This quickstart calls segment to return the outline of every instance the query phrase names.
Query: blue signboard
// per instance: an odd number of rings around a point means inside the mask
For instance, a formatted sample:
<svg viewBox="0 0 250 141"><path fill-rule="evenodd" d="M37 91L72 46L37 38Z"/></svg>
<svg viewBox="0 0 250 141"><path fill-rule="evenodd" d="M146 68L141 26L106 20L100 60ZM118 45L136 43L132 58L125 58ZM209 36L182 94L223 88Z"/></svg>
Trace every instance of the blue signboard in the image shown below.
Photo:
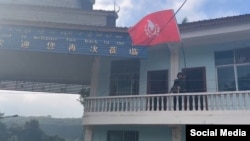
<svg viewBox="0 0 250 141"><path fill-rule="evenodd" d="M77 54L95 55L108 56L131 57L136 58L145 58L147 54L147 48L139 46L133 46L130 38L127 33L113 32L90 31L76 30L59 29L45 28L32 27L18 26L14 26L0 25L0 49L19 50L42 52L66 53Z"/></svg>

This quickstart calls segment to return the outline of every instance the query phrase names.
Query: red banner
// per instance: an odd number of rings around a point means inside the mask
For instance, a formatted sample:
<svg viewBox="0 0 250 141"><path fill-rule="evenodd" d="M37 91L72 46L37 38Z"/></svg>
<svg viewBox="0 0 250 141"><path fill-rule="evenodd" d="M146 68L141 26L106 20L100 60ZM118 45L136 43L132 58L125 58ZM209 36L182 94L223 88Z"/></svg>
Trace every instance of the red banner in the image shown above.
<svg viewBox="0 0 250 141"><path fill-rule="evenodd" d="M179 32L179 30L173 10L162 10L164 11L160 11L152 13L146 16L140 20L137 24L130 28L129 29L128 31L133 43L133 45L142 46L153 46L159 44L173 42L180 42L181 40Z"/></svg>

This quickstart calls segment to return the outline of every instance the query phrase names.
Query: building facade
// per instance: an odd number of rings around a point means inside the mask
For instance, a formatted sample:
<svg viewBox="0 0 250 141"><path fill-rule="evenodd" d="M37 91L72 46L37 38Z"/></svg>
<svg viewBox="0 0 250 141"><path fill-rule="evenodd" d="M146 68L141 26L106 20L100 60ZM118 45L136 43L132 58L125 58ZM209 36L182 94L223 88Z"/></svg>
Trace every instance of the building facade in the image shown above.
<svg viewBox="0 0 250 141"><path fill-rule="evenodd" d="M100 58L97 64L98 72L91 77L95 79L95 85L91 85L91 90L90 97L85 99L85 102L83 122L86 127L86 140L99 141L150 141L154 140L161 141L185 141L186 131L186 125L193 124L207 125L216 124L230 125L241 124L249 124L249 114L250 66L249 57L250 47L250 14L187 23L179 25L180 31L182 38L182 42L174 44L165 44L148 48L146 58L139 59L115 60ZM187 88L186 93L169 93L178 72L184 72L186 76ZM177 103L175 99L180 99Z"/></svg>
<svg viewBox="0 0 250 141"><path fill-rule="evenodd" d="M83 124L85 128L85 141L185 141L186 131L186 125L191 124L250 124L250 105L249 101L250 95L250 54L250 14L187 23L179 25L182 41L181 43L162 44L150 48L131 45L131 40L127 32L127 28L116 27L117 12L111 11L93 10L94 1L86 0L66 0L49 2L45 0L35 2L31 0L6 0L0 2L0 80L0 90L30 91L52 93L62 93L77 94L86 86L90 87L90 96L84 99L84 107ZM169 93L178 72L185 72L187 85L187 93Z"/></svg>

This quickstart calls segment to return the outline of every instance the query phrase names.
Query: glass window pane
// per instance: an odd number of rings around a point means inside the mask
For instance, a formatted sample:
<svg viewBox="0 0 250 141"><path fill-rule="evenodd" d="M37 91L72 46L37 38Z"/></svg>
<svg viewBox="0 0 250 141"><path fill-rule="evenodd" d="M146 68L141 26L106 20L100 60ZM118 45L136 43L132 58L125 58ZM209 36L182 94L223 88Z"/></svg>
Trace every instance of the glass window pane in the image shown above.
<svg viewBox="0 0 250 141"><path fill-rule="evenodd" d="M245 65L247 66L239 66L237 67L238 83L239 90L250 90L250 65Z"/></svg>
<svg viewBox="0 0 250 141"><path fill-rule="evenodd" d="M147 91L148 94L158 94L167 93L168 91L168 71L166 70L157 70L155 71L149 71L147 75L148 79L147 77L148 84Z"/></svg>
<svg viewBox="0 0 250 141"><path fill-rule="evenodd" d="M139 132L137 131L108 131L107 136L107 141L139 141Z"/></svg>
<svg viewBox="0 0 250 141"><path fill-rule="evenodd" d="M108 131L108 133L107 140L110 141L123 141L123 138L122 140L123 136L123 132L121 131Z"/></svg>
<svg viewBox="0 0 250 141"><path fill-rule="evenodd" d="M110 94L111 96L126 95L134 95L138 94L139 90L139 73L118 73L116 74L111 74L111 78L110 83L111 81L110 90Z"/></svg>
<svg viewBox="0 0 250 141"><path fill-rule="evenodd" d="M113 61L111 65L111 69L110 86L110 94L111 96L126 95L137 95L139 92L139 62L140 64L139 60L135 59L131 60L123 60Z"/></svg>
<svg viewBox="0 0 250 141"><path fill-rule="evenodd" d="M236 62L237 64L242 63L249 63L250 61L250 47L248 48L237 49L236 52L235 57L236 55Z"/></svg>
<svg viewBox="0 0 250 141"><path fill-rule="evenodd" d="M124 141L138 141L138 131L125 131L124 134Z"/></svg>
<svg viewBox="0 0 250 141"><path fill-rule="evenodd" d="M222 65L233 64L234 62L233 51L231 50L227 51L225 51L215 52L215 64L218 65Z"/></svg>
<svg viewBox="0 0 250 141"><path fill-rule="evenodd" d="M233 66L229 67L227 67L217 68L218 86L219 90L220 91L235 91L236 89L235 79L234 70Z"/></svg>

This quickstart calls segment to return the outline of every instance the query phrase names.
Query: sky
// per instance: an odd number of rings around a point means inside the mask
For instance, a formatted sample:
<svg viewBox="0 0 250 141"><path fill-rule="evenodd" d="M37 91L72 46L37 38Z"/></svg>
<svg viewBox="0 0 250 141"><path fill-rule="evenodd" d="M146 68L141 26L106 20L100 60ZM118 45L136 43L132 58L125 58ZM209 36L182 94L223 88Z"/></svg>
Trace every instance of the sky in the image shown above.
<svg viewBox="0 0 250 141"><path fill-rule="evenodd" d="M0 90L0 112L5 113L5 115L12 115L17 114L21 116L46 116L50 115L56 118L78 118L82 117L83 113L83 107L77 100L79 97L79 95L62 94L48 94L40 93L24 92L20 92L6 91ZM128 27L132 26L138 22L142 18L148 14L158 11L168 9L172 9L176 12L181 5L185 1L183 0L117 0L96 0L95 1L94 9L99 10L115 10L118 12L117 27ZM216 18L239 15L244 14L250 14L250 1L246 0L187 0L185 4L181 9L176 15L177 22L181 23L184 18L187 18L189 22L212 19Z"/></svg>
<svg viewBox="0 0 250 141"><path fill-rule="evenodd" d="M176 13L181 4L186 0L153 0L155 1L149 0L95 0L94 8L104 10L114 10L118 11L119 10L118 14L119 18L117 20L117 26L125 27L129 27L134 25L140 19L150 13L162 10L173 9ZM231 16L242 14L250 14L250 10L249 5L250 5L250 1L246 0L187 0L185 4L181 9L176 15L177 22L180 23L182 22L183 18L187 18L189 22L210 19L222 17Z"/></svg>
<svg viewBox="0 0 250 141"><path fill-rule="evenodd" d="M0 111L2 114L3 112L5 116L13 115L26 116L49 116L49 115L55 118L81 118L83 114L83 107L77 99L79 99L79 95L75 94L68 94L48 93L36 92L16 91L0 90Z"/></svg>

